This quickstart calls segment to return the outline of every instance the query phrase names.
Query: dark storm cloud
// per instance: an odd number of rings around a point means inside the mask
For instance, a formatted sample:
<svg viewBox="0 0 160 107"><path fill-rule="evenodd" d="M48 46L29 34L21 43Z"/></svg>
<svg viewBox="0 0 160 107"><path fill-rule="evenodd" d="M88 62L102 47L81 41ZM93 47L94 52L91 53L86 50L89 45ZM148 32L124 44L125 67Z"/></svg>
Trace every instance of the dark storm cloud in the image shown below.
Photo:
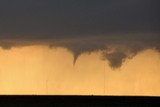
<svg viewBox="0 0 160 107"><path fill-rule="evenodd" d="M107 51L115 50L111 53L104 53L103 58L109 59L111 67L119 67L126 58L130 57L135 55L142 50L150 48L154 48L160 51L160 20L159 22L160 16L159 11L160 9L159 4L160 4L159 0L44 0L0 0L0 45L5 49L9 49L13 46L21 46L37 44L47 44L51 46L56 46L65 47L73 53L74 57L74 64L80 54L85 53L90 53L94 51Z"/></svg>
<svg viewBox="0 0 160 107"><path fill-rule="evenodd" d="M65 47L71 51L73 53L74 57L74 63L75 63L77 59L81 54L85 53L89 53L97 51L103 51L102 58L104 61L105 59L109 60L109 63L112 68L116 68L120 67L125 60L127 58L131 58L135 56L135 55L143 50L148 49L154 49L160 51L160 33L143 33L137 34L139 33L133 34L128 34L122 33L124 34L107 34L104 36L94 37L88 37L82 38L82 37L78 39L73 39L70 41L65 42L61 42L54 44L54 46L58 46Z"/></svg>

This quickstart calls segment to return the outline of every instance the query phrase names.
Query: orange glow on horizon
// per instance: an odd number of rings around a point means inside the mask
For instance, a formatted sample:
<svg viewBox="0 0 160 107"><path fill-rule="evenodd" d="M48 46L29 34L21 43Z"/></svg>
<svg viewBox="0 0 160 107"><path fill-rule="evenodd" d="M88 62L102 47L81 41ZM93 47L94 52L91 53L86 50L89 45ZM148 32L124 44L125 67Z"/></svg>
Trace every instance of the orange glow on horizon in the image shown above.
<svg viewBox="0 0 160 107"><path fill-rule="evenodd" d="M61 48L50 48L46 46L27 46L22 48L15 47L9 50L0 49L0 94L35 94L42 95L40 94L61 95L151 95L155 96L160 95L160 85L159 87L160 79L159 77L160 73L160 57L159 53L153 50L146 50L140 53L133 58L132 59L128 59L123 63L122 67L116 70L112 70L109 66L107 61L100 60L100 52L95 52L90 54L82 54L78 59L75 65L73 65L73 56L67 49Z"/></svg>

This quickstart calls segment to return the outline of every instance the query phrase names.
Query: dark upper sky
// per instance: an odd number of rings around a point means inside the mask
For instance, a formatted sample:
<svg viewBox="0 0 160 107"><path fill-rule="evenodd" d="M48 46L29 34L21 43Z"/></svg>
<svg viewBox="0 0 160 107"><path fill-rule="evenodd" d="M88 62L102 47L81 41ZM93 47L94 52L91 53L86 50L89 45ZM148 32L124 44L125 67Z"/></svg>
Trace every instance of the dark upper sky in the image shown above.
<svg viewBox="0 0 160 107"><path fill-rule="evenodd" d="M160 13L159 15L160 5L159 7L160 1L158 0L0 0L0 38L3 39L42 39L61 38L83 36L89 35L104 34L118 32L155 32L160 31Z"/></svg>

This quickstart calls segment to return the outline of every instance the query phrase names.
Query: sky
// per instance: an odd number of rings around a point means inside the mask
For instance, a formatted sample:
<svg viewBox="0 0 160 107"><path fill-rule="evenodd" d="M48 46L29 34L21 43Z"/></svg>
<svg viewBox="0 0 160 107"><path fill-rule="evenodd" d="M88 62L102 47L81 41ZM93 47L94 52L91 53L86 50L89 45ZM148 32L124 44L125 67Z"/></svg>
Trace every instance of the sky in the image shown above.
<svg viewBox="0 0 160 107"><path fill-rule="evenodd" d="M18 73L12 75L19 75L18 71L22 70L30 72L44 72L50 68L45 67L40 69L41 63L47 66L51 65L56 63L54 61L44 62L38 60L42 58L46 60L47 56L43 56L44 53L50 56L52 54L49 51L57 52L55 49L62 49L63 51L57 51L63 53L56 53L62 55L64 59L69 58L73 65L71 71L75 71L73 66L84 66L83 62L87 61L81 57L84 55L89 56L85 58L90 58L93 54L97 54L91 60L93 61L98 60L99 62L92 63L91 65L85 66L86 68L85 73L90 72L89 66L97 64L97 66L102 64L103 61L110 70L105 70L108 71L113 72L127 66L128 72L133 70L133 69L137 68L136 72L141 71L141 67L137 67L133 64L134 68L130 69L129 65L124 64L130 60L131 62L142 53L147 56L149 54L153 55L153 59L159 56L155 56L160 53L160 16L159 12L160 8L159 6L160 2L159 0L100 0L81 0L79 1L71 0L14 0L14 1L8 0L0 0L0 46L2 49L0 55L6 59L2 65L7 67L0 72L8 71L12 71L7 68L8 63L13 61L14 62L9 64L10 67L14 67L14 71ZM30 52L30 50L35 50L36 54L41 56L34 59L38 61L40 62L35 65L35 70L28 69L31 67L30 63L35 64L34 60L29 63L29 59L23 59L23 57L33 57ZM19 65L19 60L22 60L22 63L27 63L21 68L13 65L14 63ZM57 67L62 66L60 63L65 62L65 60L59 60ZM25 49L26 49L22 56L18 53ZM148 66L154 67L158 62L153 61L155 65L152 64ZM103 74L98 66L95 70ZM45 50L46 48L50 49L45 52L39 50ZM141 58L138 58L135 62L139 62ZM57 72L59 72L58 68L55 66ZM71 67L70 62L66 63ZM118 73L114 75L123 75ZM125 74L126 70L122 70ZM99 60L94 58L99 57ZM90 82L86 82L87 85ZM55 56L53 53L53 57ZM70 59L70 55L72 56ZM159 69L159 67L155 69ZM4 80L8 78L6 77Z"/></svg>

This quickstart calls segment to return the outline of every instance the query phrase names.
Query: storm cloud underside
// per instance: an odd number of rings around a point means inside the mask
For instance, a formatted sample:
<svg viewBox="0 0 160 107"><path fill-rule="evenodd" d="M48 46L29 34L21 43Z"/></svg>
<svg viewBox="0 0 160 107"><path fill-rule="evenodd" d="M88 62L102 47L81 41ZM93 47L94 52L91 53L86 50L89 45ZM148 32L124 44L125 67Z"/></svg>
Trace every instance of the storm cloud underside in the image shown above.
<svg viewBox="0 0 160 107"><path fill-rule="evenodd" d="M159 0L98 0L82 0L78 1L72 0L31 0L13 0L15 1L7 0L0 0L0 46L5 49L9 49L14 46L25 46L37 44L43 45L47 45L51 47L62 47L66 48L73 53L74 59L73 63L75 63L77 59L81 54L85 53L89 53L97 51L102 51L102 59L108 60L111 67L116 68L120 67L126 58L131 58L141 51L147 49L155 49L160 51L160 15L158 10L160 10L159 4L160 4Z"/></svg>

